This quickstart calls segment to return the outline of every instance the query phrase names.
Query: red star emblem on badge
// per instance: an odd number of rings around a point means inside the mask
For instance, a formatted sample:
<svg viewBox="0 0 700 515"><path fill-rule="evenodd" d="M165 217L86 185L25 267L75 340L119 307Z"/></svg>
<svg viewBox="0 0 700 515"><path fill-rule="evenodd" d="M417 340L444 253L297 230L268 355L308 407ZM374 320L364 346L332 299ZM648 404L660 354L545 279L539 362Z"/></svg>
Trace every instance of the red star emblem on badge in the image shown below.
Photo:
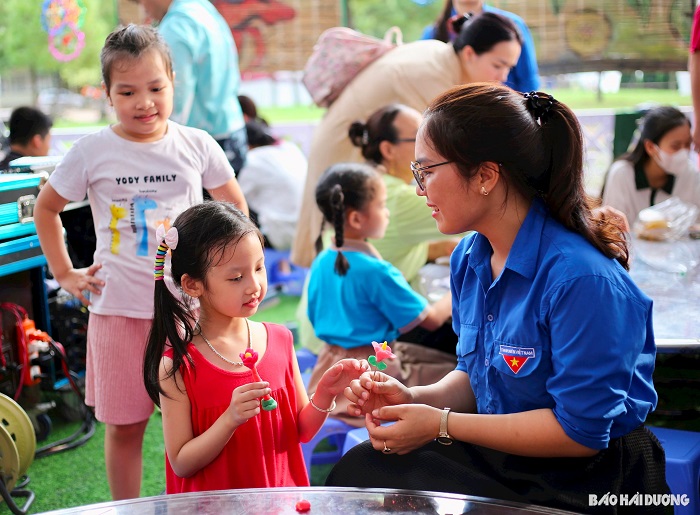
<svg viewBox="0 0 700 515"><path fill-rule="evenodd" d="M502 355L506 363L515 375L520 371L522 367L529 358L527 357L518 357L510 355Z"/></svg>

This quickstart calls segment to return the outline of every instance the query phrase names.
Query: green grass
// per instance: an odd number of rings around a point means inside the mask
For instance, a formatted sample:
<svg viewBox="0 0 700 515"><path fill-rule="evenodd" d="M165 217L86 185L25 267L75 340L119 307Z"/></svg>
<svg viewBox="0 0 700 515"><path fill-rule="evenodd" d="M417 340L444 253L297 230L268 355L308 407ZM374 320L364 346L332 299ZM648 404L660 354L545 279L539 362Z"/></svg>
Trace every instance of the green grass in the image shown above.
<svg viewBox="0 0 700 515"><path fill-rule="evenodd" d="M35 493L35 499L28 513L35 513L96 503L111 501L104 463L104 441L105 425L97 422L94 435L83 446L34 460L27 472L30 481L25 488ZM161 494L165 488L164 453L160 413L156 412L151 418L147 427L144 442L144 467L141 496L152 496ZM53 427L46 441L37 442L37 448L69 436L79 429L81 422L68 422L61 418L59 410L53 410L48 413L52 420ZM4 503L0 503L0 515L11 514L9 507ZM18 497L15 502L21 506L24 500Z"/></svg>
<svg viewBox="0 0 700 515"><path fill-rule="evenodd" d="M599 100L596 92L574 88L548 90L554 97L574 110L597 109L605 108L622 110L633 108L641 104L650 103L666 104L678 106L692 106L692 100L690 96L682 96L677 90L659 89L620 89L618 93L604 94Z"/></svg>

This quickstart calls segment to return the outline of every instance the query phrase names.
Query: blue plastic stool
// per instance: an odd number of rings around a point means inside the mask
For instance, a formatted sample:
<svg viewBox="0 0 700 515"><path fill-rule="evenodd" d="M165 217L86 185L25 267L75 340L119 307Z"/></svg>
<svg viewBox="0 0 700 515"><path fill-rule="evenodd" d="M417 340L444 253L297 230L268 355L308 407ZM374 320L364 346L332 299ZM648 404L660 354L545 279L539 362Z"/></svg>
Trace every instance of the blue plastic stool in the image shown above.
<svg viewBox="0 0 700 515"><path fill-rule="evenodd" d="M268 285L269 290L279 289L284 294L295 296L301 296L305 280L309 269L292 264L290 260L290 250L277 250L269 248L264 248L265 266L267 271ZM282 273L280 270L280 264L286 261L290 269L290 273Z"/></svg>
<svg viewBox="0 0 700 515"><path fill-rule="evenodd" d="M343 447L342 452L342 456L346 453L353 447L369 439L369 435L367 429L363 427L359 428L353 429L347 433Z"/></svg>
<svg viewBox="0 0 700 515"><path fill-rule="evenodd" d="M302 347L295 351L301 374L308 372L313 368L316 363L317 359L317 355L313 354L310 350Z"/></svg>
<svg viewBox="0 0 700 515"><path fill-rule="evenodd" d="M314 464L318 465L323 464L335 463L342 457L346 434L355 428L335 418L329 417L318 432L311 441L302 444L302 449L309 477L311 474L311 465ZM336 450L325 451L314 453L313 451L320 442L328 437L329 443L335 446Z"/></svg>
<svg viewBox="0 0 700 515"><path fill-rule="evenodd" d="M685 431L659 427L646 426L660 441L666 453L666 478L672 494L680 495L686 494L690 500L687 506L679 505L675 507L675 514L691 514L700 515L700 432Z"/></svg>

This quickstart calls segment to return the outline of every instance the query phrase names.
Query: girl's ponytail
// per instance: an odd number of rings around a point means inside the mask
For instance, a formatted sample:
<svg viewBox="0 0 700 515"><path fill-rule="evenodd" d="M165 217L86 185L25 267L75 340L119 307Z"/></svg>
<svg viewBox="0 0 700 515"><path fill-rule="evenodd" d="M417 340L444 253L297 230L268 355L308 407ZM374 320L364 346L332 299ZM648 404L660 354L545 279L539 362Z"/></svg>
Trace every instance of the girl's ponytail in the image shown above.
<svg viewBox="0 0 700 515"><path fill-rule="evenodd" d="M335 232L335 239L338 252L335 263L335 271L338 275L345 276L349 268L349 264L346 258L340 249L344 246L344 227L345 215L344 196L342 188L339 184L335 184L330 191L330 203L333 215L332 220Z"/></svg>
<svg viewBox="0 0 700 515"><path fill-rule="evenodd" d="M191 359L186 351L187 343L192 340L195 322L187 306L173 296L164 279L164 269L165 257L168 250L175 250L178 242L177 230L174 226L165 233L162 224L157 231L157 236L160 241L156 255L154 271L154 311L153 320L145 352L143 374L145 387L150 398L156 405L160 406L160 396L163 392L160 383L160 364L168 341L173 350L173 366L168 374L168 378L176 372L186 359L191 363Z"/></svg>
<svg viewBox="0 0 700 515"><path fill-rule="evenodd" d="M334 269L336 273L342 276L346 275L350 267L347 257L339 250L345 244L344 226L347 213L352 210L359 211L363 210L374 197L373 180L381 180L380 174L369 165L357 163L338 163L325 170L317 185L315 195L317 204L324 216L324 221L332 224L335 231L335 242L338 252Z"/></svg>

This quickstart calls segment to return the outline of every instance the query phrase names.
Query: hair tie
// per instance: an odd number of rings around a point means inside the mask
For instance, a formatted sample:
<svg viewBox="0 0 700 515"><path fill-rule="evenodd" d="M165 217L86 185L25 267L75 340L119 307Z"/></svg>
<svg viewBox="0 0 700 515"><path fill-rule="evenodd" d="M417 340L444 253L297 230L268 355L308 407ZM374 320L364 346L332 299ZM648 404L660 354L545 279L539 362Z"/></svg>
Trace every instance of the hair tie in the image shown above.
<svg viewBox="0 0 700 515"><path fill-rule="evenodd" d="M367 129L366 128L363 130L362 137L362 145L365 146L369 143L369 134Z"/></svg>
<svg viewBox="0 0 700 515"><path fill-rule="evenodd" d="M343 209L344 197L342 188L339 184L335 184L331 189L330 194L330 205L334 210L338 210Z"/></svg>
<svg viewBox="0 0 700 515"><path fill-rule="evenodd" d="M526 108L532 113L536 121L541 125L547 122L551 117L552 113L550 112L553 105L557 102L552 95L531 91L531 92L523 94L525 101Z"/></svg>
<svg viewBox="0 0 700 515"><path fill-rule="evenodd" d="M465 23L469 21L474 15L473 13L469 12L462 14L457 14L451 17L448 21L448 27L450 27L452 32L458 35Z"/></svg>
<svg viewBox="0 0 700 515"><path fill-rule="evenodd" d="M176 249L178 242L178 232L176 228L172 227L166 231L164 225L162 224L156 229L156 236L159 243L156 254L154 269L154 280L163 280L164 276L165 257L169 248L172 249Z"/></svg>

